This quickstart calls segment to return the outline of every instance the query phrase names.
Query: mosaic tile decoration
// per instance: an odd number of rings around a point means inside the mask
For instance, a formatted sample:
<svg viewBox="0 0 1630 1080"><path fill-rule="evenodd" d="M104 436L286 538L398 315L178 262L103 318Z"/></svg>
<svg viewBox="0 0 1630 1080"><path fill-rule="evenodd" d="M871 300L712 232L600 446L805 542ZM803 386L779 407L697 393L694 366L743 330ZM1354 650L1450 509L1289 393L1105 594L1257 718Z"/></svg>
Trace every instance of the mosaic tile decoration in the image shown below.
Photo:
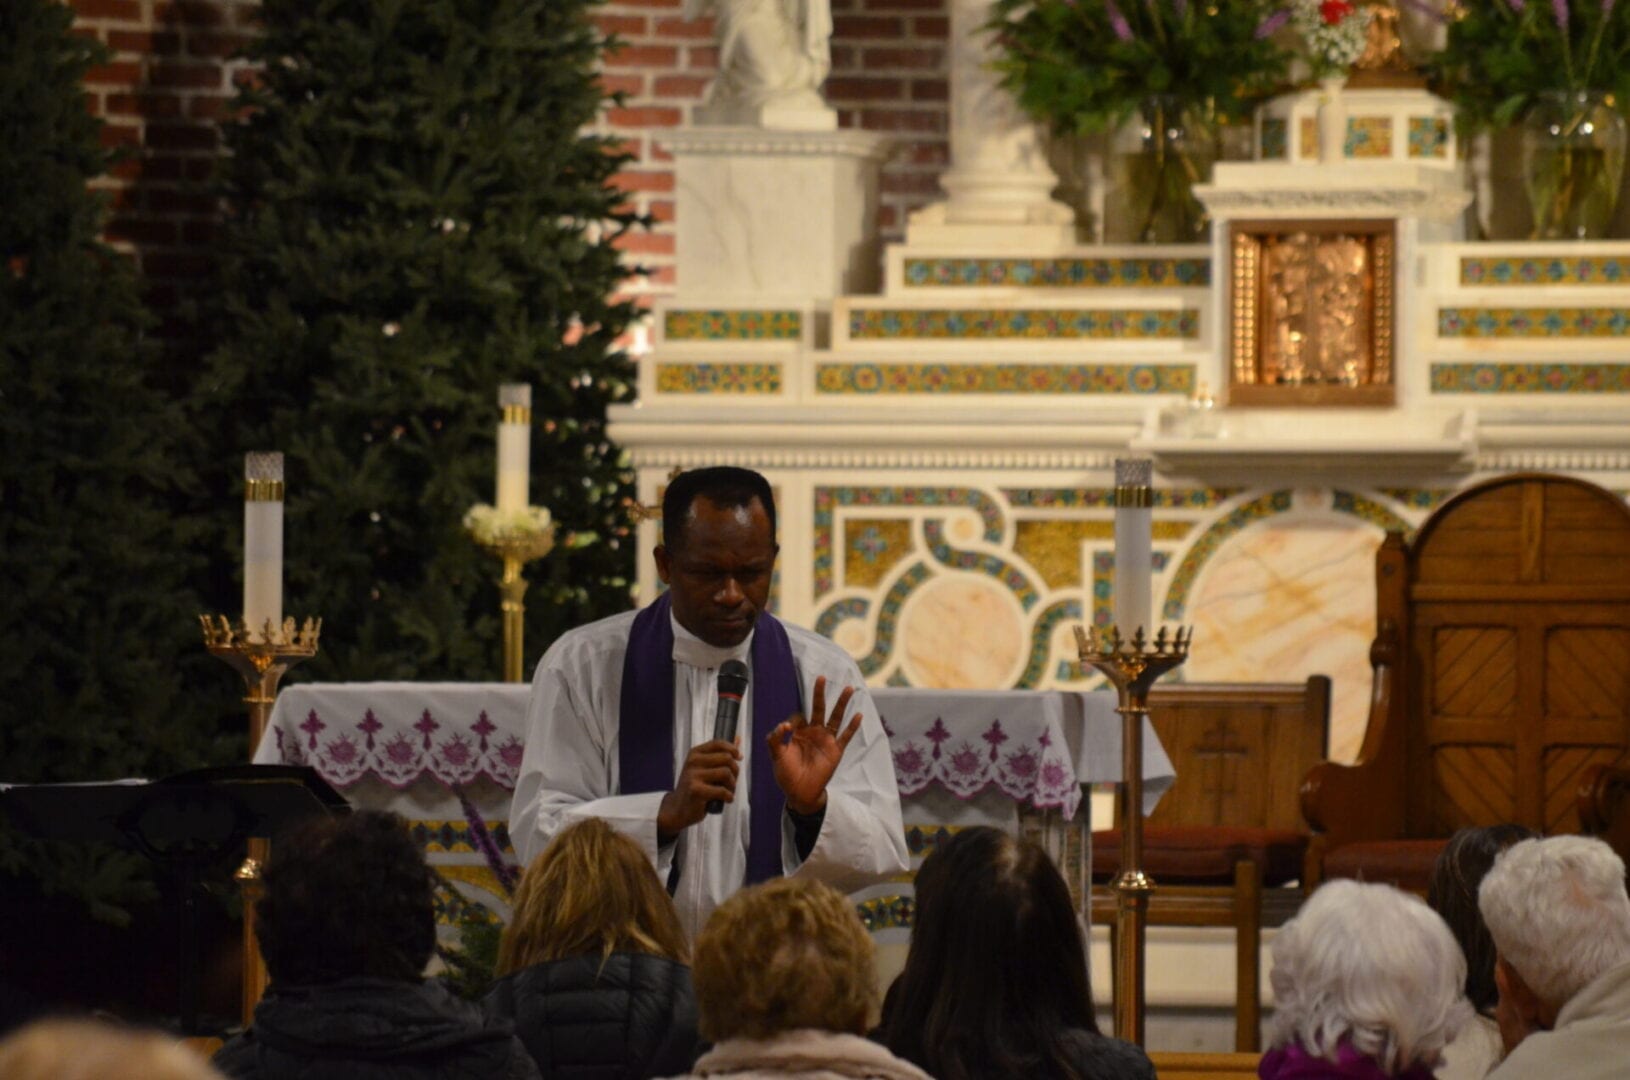
<svg viewBox="0 0 1630 1080"><path fill-rule="evenodd" d="M1113 508L1114 488L1001 488L1000 493L1016 509L1082 509ZM1242 491L1238 488L1155 488L1153 495L1153 509L1210 509L1219 506Z"/></svg>
<svg viewBox="0 0 1630 1080"><path fill-rule="evenodd" d="M1093 565L1092 596L1093 610L1092 625L1101 629L1111 627L1114 621L1113 606L1113 585L1114 555L1113 551L1094 552ZM1164 571L1170 560L1170 552L1155 549L1151 554L1151 569L1157 574ZM1164 614L1162 618L1171 618Z"/></svg>
<svg viewBox="0 0 1630 1080"><path fill-rule="evenodd" d="M1011 363L965 364L869 363L824 363L817 365L817 392L825 394L913 394L917 395L996 394L1190 394L1195 383L1195 366L1184 364L1033 364Z"/></svg>
<svg viewBox="0 0 1630 1080"><path fill-rule="evenodd" d="M1264 118L1261 123L1259 147L1259 157L1264 160L1283 160L1288 157L1288 122L1282 118Z"/></svg>
<svg viewBox="0 0 1630 1080"><path fill-rule="evenodd" d="M1388 532L1410 532L1412 528L1408 522L1388 508L1373 500L1357 493L1337 489L1332 492L1332 510L1347 514L1377 526Z"/></svg>
<svg viewBox="0 0 1630 1080"><path fill-rule="evenodd" d="M1380 493L1409 509L1427 511L1433 510L1454 493L1453 489L1381 488Z"/></svg>
<svg viewBox="0 0 1630 1080"><path fill-rule="evenodd" d="M830 639L840 623L852 619L865 619L870 609L870 601L864 598L848 598L834 602L821 612L815 621L814 629L817 634Z"/></svg>
<svg viewBox="0 0 1630 1080"><path fill-rule="evenodd" d="M1459 261L1459 283L1464 286L1522 286L1539 284L1562 285L1613 285L1630 282L1630 257L1602 256L1549 256L1536 258L1520 256L1490 256L1486 257L1462 257Z"/></svg>
<svg viewBox="0 0 1630 1080"><path fill-rule="evenodd" d="M1161 287L1190 287L1210 285L1210 259L1202 257L1026 258L906 258L903 262L904 284L910 288L1013 286L1050 288Z"/></svg>
<svg viewBox="0 0 1630 1080"><path fill-rule="evenodd" d="M890 929L910 929L914 923L915 901L914 896L901 894L877 897L858 903L855 909L869 934Z"/></svg>
<svg viewBox="0 0 1630 1080"><path fill-rule="evenodd" d="M883 581L898 562L910 555L912 548L911 521L903 519L875 519L855 518L844 522L844 585L848 587L871 588Z"/></svg>
<svg viewBox="0 0 1630 1080"><path fill-rule="evenodd" d="M729 394L770 395L779 394L782 389L782 369L780 364L754 363L685 363L663 362L656 365L656 390L663 394L697 394L718 395Z"/></svg>
<svg viewBox="0 0 1630 1080"><path fill-rule="evenodd" d="M815 594L818 598L832 591L834 584L834 541L833 528L835 513L838 507L865 506L915 508L954 507L972 509L980 516L983 526L983 540L993 544L1001 542L1005 525L1001 507L984 492L968 487L929 488L847 487L816 487L814 494L814 542L813 547Z"/></svg>
<svg viewBox="0 0 1630 1080"><path fill-rule="evenodd" d="M873 648L866 656L856 661L861 673L869 678L880 671L892 654L899 616L904 602L916 588L932 577L932 573L925 563L919 562L914 564L896 581L882 601L877 617Z"/></svg>
<svg viewBox="0 0 1630 1080"><path fill-rule="evenodd" d="M1430 391L1435 394L1467 393L1486 394L1522 393L1565 394L1630 394L1630 364L1604 363L1432 363L1430 370Z"/></svg>
<svg viewBox="0 0 1630 1080"><path fill-rule="evenodd" d="M1407 146L1408 157L1412 159L1427 158L1443 158L1447 157L1448 121L1443 117L1410 117L1408 121Z"/></svg>
<svg viewBox="0 0 1630 1080"><path fill-rule="evenodd" d="M1151 340L1192 339L1198 337L1200 316L1198 309L946 309L870 308L850 311L849 338L870 341L936 339L963 340L1077 340Z"/></svg>
<svg viewBox="0 0 1630 1080"><path fill-rule="evenodd" d="M1630 307L1511 308L1450 307L1438 309L1437 327L1439 337L1469 339L1490 338L1621 337L1630 332Z"/></svg>
<svg viewBox="0 0 1630 1080"><path fill-rule="evenodd" d="M1045 675L1047 662L1052 652L1053 635L1060 623L1082 621L1082 606L1078 599L1065 599L1053 603L1044 608L1035 620L1032 631L1031 649L1029 659L1017 683L1017 688L1027 689L1036 687Z"/></svg>
<svg viewBox="0 0 1630 1080"><path fill-rule="evenodd" d="M414 819L407 822L410 836L425 854L480 854L472 835L469 822L462 819ZM486 822L490 835L501 851L513 859L514 850L505 820L488 818Z"/></svg>
<svg viewBox="0 0 1630 1080"><path fill-rule="evenodd" d="M1015 523L1013 552L1037 572L1048 589L1077 589L1083 585L1081 547L1088 540L1113 541L1114 519L1090 520L1053 518L1021 520ZM1182 540L1192 529L1195 523L1187 521L1157 520L1152 523L1153 540L1168 542Z"/></svg>
<svg viewBox="0 0 1630 1080"><path fill-rule="evenodd" d="M930 552L937 561L951 569L976 572L1000 582L1016 596L1025 611L1031 610L1039 600L1039 593L1024 571L1009 561L989 553L969 551L953 547L944 537L944 521L936 519L928 519L923 522L924 535Z"/></svg>
<svg viewBox="0 0 1630 1080"><path fill-rule="evenodd" d="M1392 154L1392 129L1391 118L1384 116L1348 117L1344 145L1344 155L1356 159L1390 158Z"/></svg>
<svg viewBox="0 0 1630 1080"><path fill-rule="evenodd" d="M1300 143L1300 158L1304 160L1312 160L1318 157L1318 133L1316 117L1306 116L1301 118L1299 123Z"/></svg>
<svg viewBox="0 0 1630 1080"><path fill-rule="evenodd" d="M671 341L800 340L803 330L803 312L796 310L759 309L724 310L720 309L702 310L669 309L664 312L663 330L665 339Z"/></svg>
<svg viewBox="0 0 1630 1080"><path fill-rule="evenodd" d="M1168 586L1161 617L1168 622L1180 622L1186 608L1187 598L1201 567L1227 539L1251 524L1288 511L1292 504L1292 491L1280 490L1260 496L1241 505L1211 525L1190 548Z"/></svg>

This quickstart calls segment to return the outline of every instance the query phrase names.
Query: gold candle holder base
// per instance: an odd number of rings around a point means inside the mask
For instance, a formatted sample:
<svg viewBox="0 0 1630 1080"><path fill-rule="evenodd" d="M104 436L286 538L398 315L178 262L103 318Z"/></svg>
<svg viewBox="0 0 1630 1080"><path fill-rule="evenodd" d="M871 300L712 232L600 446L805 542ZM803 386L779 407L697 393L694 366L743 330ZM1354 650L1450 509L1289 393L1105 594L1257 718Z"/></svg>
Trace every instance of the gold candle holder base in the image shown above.
<svg viewBox="0 0 1630 1080"><path fill-rule="evenodd" d="M549 553L554 546L555 536L553 525L539 529L510 529L488 530L471 527L469 531L479 546L502 560L502 573L499 581L503 630L503 662L504 682L523 682L524 599L528 584L521 571L525 565Z"/></svg>
<svg viewBox="0 0 1630 1080"><path fill-rule="evenodd" d="M317 654L322 619L310 617L297 626L295 618L286 618L280 627L268 621L256 632L240 619L235 625L226 615L199 615L206 649L235 669L244 680L249 719L250 755L254 754L264 734L282 675L292 666ZM260 895L260 869L267 856L268 845L265 839L250 838L247 857L234 875L242 893L244 921L242 1019L247 1026L269 980L254 932L254 906Z"/></svg>
<svg viewBox="0 0 1630 1080"><path fill-rule="evenodd" d="M1121 867L1111 886L1116 894L1114 993L1115 1037L1142 1045L1145 1040L1145 943L1148 903L1156 885L1142 867L1143 811L1143 776L1142 733L1149 691L1157 678L1186 661L1193 629L1178 628L1169 638L1164 626L1149 643L1140 627L1128 642L1114 626L1096 640L1078 625L1074 630L1081 662L1102 672L1116 688L1122 724L1122 780L1117 786L1117 812L1121 833Z"/></svg>

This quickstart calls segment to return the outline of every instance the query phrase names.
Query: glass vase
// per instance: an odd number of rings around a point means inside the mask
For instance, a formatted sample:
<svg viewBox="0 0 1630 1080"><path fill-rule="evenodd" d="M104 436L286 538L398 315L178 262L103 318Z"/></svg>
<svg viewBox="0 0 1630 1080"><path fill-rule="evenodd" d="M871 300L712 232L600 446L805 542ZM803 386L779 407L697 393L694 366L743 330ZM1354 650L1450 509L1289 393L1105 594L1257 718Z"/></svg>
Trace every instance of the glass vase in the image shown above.
<svg viewBox="0 0 1630 1080"><path fill-rule="evenodd" d="M1607 95L1592 91L1545 91L1525 116L1522 131L1523 174L1534 222L1534 239L1589 239L1605 237L1616 207L1623 175L1627 137L1625 118L1607 103Z"/></svg>
<svg viewBox="0 0 1630 1080"><path fill-rule="evenodd" d="M1216 133L1201 109L1180 99L1161 95L1144 100L1134 121L1124 127L1115 140L1113 159L1115 204L1106 223L1106 239L1112 242L1195 243L1206 241L1209 233L1209 216L1192 191L1195 184L1209 182L1218 152Z"/></svg>

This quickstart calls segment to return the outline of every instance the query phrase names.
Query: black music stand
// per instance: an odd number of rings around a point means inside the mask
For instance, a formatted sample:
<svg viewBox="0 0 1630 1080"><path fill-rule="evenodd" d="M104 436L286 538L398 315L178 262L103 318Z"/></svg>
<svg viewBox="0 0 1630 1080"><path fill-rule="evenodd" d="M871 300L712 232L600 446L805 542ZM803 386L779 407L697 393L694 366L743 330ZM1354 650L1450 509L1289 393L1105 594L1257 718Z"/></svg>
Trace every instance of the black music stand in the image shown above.
<svg viewBox="0 0 1630 1080"><path fill-rule="evenodd" d="M105 843L141 853L178 880L183 900L179 920L179 995L182 1035L197 1034L198 961L195 919L199 881L205 872L239 854L245 841L252 837L272 837L299 820L318 815L349 812L347 801L307 766L239 765L189 771L154 782L136 781L0 786L0 807L26 832L42 839Z"/></svg>

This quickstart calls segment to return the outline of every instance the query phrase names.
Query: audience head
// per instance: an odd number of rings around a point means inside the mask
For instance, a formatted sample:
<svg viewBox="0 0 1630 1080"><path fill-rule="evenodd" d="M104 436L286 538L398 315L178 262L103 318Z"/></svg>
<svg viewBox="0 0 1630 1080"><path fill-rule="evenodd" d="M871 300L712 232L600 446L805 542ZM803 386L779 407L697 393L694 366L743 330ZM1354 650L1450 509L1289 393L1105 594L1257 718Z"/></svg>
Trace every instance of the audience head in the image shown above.
<svg viewBox="0 0 1630 1080"><path fill-rule="evenodd" d="M1483 880L1479 893L1479 906L1499 955L1501 991L1533 995L1540 1016L1547 1021L1585 986L1610 969L1630 962L1630 900L1626 894L1624 862L1601 840L1572 836L1522 841L1503 852Z"/></svg>
<svg viewBox="0 0 1630 1080"><path fill-rule="evenodd" d="M143 1080L220 1080L220 1074L199 1054L166 1035L92 1020L42 1020L29 1025L0 1040L0 1076L10 1080L124 1080L128 1077L139 1077Z"/></svg>
<svg viewBox="0 0 1630 1080"><path fill-rule="evenodd" d="M664 541L654 551L658 576L667 587L673 615L684 628L710 645L729 649L746 640L759 614L767 607L777 552L774 498L766 478L748 469L717 467L683 473L670 483L663 499Z"/></svg>
<svg viewBox="0 0 1630 1080"><path fill-rule="evenodd" d="M715 1042L736 1039L768 1039L793 1029L804 1028L863 1035L875 1000L873 945L852 904L832 887L807 879L778 879L743 890L717 907L696 940L693 975L703 1038Z"/></svg>
<svg viewBox="0 0 1630 1080"><path fill-rule="evenodd" d="M271 981L282 984L322 984L358 976L417 980L428 963L435 945L433 898L434 877L399 815L361 810L349 815L312 819L277 839L263 875L264 894L256 907L258 939Z"/></svg>
<svg viewBox="0 0 1630 1080"><path fill-rule="evenodd" d="M684 963L688 951L674 905L639 844L596 817L580 821L561 832L525 871L515 896L513 915L500 941L496 971L500 976L523 968L583 954L609 956L615 952L649 953Z"/></svg>
<svg viewBox="0 0 1630 1080"><path fill-rule="evenodd" d="M1467 961L1466 996L1474 1008L1483 1013L1492 1014L1498 998L1495 976L1495 947L1478 908L1478 888L1500 853L1515 843L1537 836L1532 830L1514 823L1490 826L1464 828L1454 834L1438 858L1429 884L1428 903L1444 920L1457 940Z"/></svg>
<svg viewBox="0 0 1630 1080"><path fill-rule="evenodd" d="M1467 968L1463 955L1444 921L1420 899L1386 885L1339 880L1322 885L1274 938L1271 980L1276 1002L1273 1045L1299 1044L1304 1051L1334 1061L1344 1041L1391 1076L1417 1066L1436 1067L1443 1050L1470 1017L1471 1010L1461 994Z"/></svg>
<svg viewBox="0 0 1630 1080"><path fill-rule="evenodd" d="M917 876L915 919L906 967L893 989L884 1032L891 1051L944 1080L1004 1075L1051 1074L1070 1075L1071 1050L1062 1033L1071 1030L1096 1032L1082 935L1067 885L1045 852L1036 844L994 828L978 827L961 831L928 857Z"/></svg>

